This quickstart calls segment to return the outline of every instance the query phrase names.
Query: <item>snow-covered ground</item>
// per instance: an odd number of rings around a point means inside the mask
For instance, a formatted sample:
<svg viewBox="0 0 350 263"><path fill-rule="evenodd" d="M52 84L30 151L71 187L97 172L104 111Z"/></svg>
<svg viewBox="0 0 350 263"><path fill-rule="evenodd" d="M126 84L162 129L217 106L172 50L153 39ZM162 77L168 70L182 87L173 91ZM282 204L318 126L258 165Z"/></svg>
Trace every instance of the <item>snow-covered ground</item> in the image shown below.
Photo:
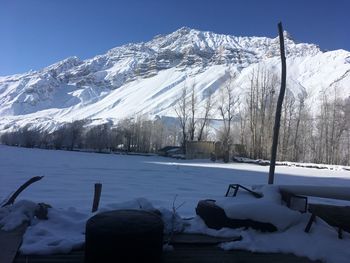
<svg viewBox="0 0 350 263"><path fill-rule="evenodd" d="M238 183L245 185L267 184L268 167L249 164L233 163L225 164L219 162L215 163L205 160L177 160L168 158L152 156L136 156L86 153L22 148L0 146L0 162L1 166L0 189L0 198L3 199L29 178L36 176L45 176L42 180L34 184L19 196L37 202L46 202L57 208L75 207L83 211L91 210L94 183L101 182L103 186L101 201L102 206L111 203L127 201L139 197L144 197L150 200L154 205L171 208L175 195L178 203L186 202L178 212L184 216L192 216L198 200L206 198L214 199L224 195L229 184ZM276 166L275 184L299 184L333 186L350 186L350 171L335 171L293 167Z"/></svg>
<svg viewBox="0 0 350 263"><path fill-rule="evenodd" d="M41 253L66 252L81 245L84 239L85 220L90 216L94 183L101 182L103 186L100 206L102 211L122 207L151 207L160 208L164 213L164 217L169 219L169 212L172 208L175 197L175 206L183 204L177 211L183 217L195 216L195 207L200 199L213 199L225 201L223 197L229 184L236 183L250 185L267 184L268 167L241 163L215 163L205 160L176 160L154 156L135 156L58 151L0 146L0 163L1 167L0 186L0 200L3 200L20 185L32 176L45 175L42 180L32 185L21 194L16 203L20 211L28 211L23 214L30 216L33 203L19 200L29 200L33 202L44 202L54 206L49 211L49 220L45 221L34 220L25 235L21 251L25 253ZM350 252L347 248L350 244L350 235L345 234L343 240L338 240L336 231L320 220L313 226L311 233L305 235L303 231L309 216L305 214L299 216L294 224L286 229L270 234L265 234L255 231L231 230L225 229L218 231L207 229L202 221L197 217L190 221L186 231L216 235L224 235L239 234L243 236L243 241L221 245L226 249L235 248L243 248L255 251L288 252L306 256L312 259L319 259L329 262L348 262ZM350 172L342 170L323 170L308 168L277 166L276 171L275 184L338 186L350 186ZM11 211L1 209L0 214L0 224L4 224L11 229ZM234 203L240 199L231 198ZM328 245L332 249L325 249Z"/></svg>

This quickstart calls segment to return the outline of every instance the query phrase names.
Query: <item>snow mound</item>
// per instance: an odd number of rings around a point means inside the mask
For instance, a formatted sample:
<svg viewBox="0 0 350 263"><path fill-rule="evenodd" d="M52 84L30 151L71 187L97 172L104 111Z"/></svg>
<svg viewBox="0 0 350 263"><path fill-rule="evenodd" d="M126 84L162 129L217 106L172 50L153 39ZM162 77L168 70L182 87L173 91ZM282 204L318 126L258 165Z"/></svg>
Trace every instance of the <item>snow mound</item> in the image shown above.
<svg viewBox="0 0 350 263"><path fill-rule="evenodd" d="M150 201L144 198L136 198L136 199L121 203L112 204L108 204L104 207L98 210L98 212L103 212L111 210L128 209L144 210L147 211L160 212L162 220L164 224L164 233L169 234L172 232L182 232L184 227L183 221L179 215L175 211L175 213L163 207L155 208Z"/></svg>
<svg viewBox="0 0 350 263"><path fill-rule="evenodd" d="M239 191L236 197L221 199L217 200L216 204L225 210L226 215L230 218L237 219L249 219L260 222L266 223L270 223L276 226L279 231L284 230L289 227L298 223L301 218L301 214L288 208L281 203L281 198L278 186L264 186L261 190L263 197L261 198L256 198L247 192Z"/></svg>
<svg viewBox="0 0 350 263"><path fill-rule="evenodd" d="M19 251L23 254L34 254L43 255L47 254L68 253L72 250L82 248L85 241L85 231L86 221L95 214L83 213L72 207L65 209L48 208L48 220L40 220L34 216L35 211L38 205L32 201L22 200L13 205L5 207L0 209L0 229L7 231L15 228L27 220L30 223L23 237L23 241ZM173 232L182 232L184 228L183 221L179 215L165 208L155 208L150 201L144 198L138 198L126 202L109 204L97 211L96 213L113 210L128 209L133 209L151 211L159 211L164 224L164 233L169 234Z"/></svg>
<svg viewBox="0 0 350 263"><path fill-rule="evenodd" d="M25 222L31 222L34 217L35 210L37 209L37 204L33 202L25 200L21 200L15 204L0 208L0 229L5 231L9 231L14 229L20 225Z"/></svg>
<svg viewBox="0 0 350 263"><path fill-rule="evenodd" d="M211 229L207 227L202 219L198 216L189 222L185 229L185 233L197 233L220 237L228 237L241 236L243 240L239 241L222 243L218 246L225 250L247 250L252 252L269 253L291 253L297 256L309 258L311 260L320 260L326 263L349 263L350 251L348 248L350 244L350 234L343 232L343 239L338 239L337 230L319 218L314 222L309 233L305 233L304 230L310 218L310 213L301 213L282 208L280 198L278 192L278 187L265 187L261 189L264 197L259 200L247 193L240 191L236 197L217 201L216 203L221 205L229 217L245 219L248 218L260 221L272 223L279 227L279 231L271 233L267 232L262 232L252 229L242 229L223 228L219 230Z"/></svg>
<svg viewBox="0 0 350 263"><path fill-rule="evenodd" d="M230 242L221 244L220 247L226 250L242 249L254 252L271 253L292 253L298 256L307 257L312 260L320 260L327 263L349 263L350 253L348 248L350 244L350 233L344 233L343 239L338 239L337 230L330 226L320 219L313 223L312 228L310 233L305 233L304 229L310 217L310 214L303 214L299 223L282 232L268 233L262 233L250 229L245 231L237 231L236 234L240 234L242 237L242 241L238 242Z"/></svg>
<svg viewBox="0 0 350 263"><path fill-rule="evenodd" d="M44 254L67 253L74 249L81 248L85 240L85 225L90 215L78 212L75 208L63 209L58 209L50 208L48 212L48 220L39 220L35 218L25 232L22 245L19 251L24 254Z"/></svg>

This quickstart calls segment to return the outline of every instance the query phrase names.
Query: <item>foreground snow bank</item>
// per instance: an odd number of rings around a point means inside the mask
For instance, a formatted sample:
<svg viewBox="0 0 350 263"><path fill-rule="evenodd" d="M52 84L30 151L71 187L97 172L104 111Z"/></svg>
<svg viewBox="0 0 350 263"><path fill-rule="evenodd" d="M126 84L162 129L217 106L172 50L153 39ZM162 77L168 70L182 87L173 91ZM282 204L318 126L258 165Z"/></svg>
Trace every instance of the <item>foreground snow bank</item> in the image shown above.
<svg viewBox="0 0 350 263"><path fill-rule="evenodd" d="M300 222L284 230L271 233L266 232L264 233L250 229L236 229L224 228L217 230L207 228L203 220L199 217L194 218L185 228L185 232L190 233L197 233L220 237L225 237L242 236L242 240L233 242L222 243L219 245L222 249L227 250L244 249L252 252L271 253L291 253L299 256L306 257L312 260L320 260L327 263L348 263L350 256L350 250L348 249L350 245L350 234L344 232L343 239L338 239L336 229L328 225L320 219L313 223L311 233L305 233L304 229L309 219L310 214L302 214Z"/></svg>
<svg viewBox="0 0 350 263"><path fill-rule="evenodd" d="M48 220L39 220L36 218L33 219L31 224L27 229L23 238L23 242L19 252L25 254L44 254L67 253L74 249L80 248L84 244L85 238L85 224L90 215L78 212L75 208L61 209L56 209L52 208L48 210Z"/></svg>
<svg viewBox="0 0 350 263"><path fill-rule="evenodd" d="M319 260L330 263L345 263L349 262L350 254L350 233L344 233L343 239L338 239L337 230L319 218L312 226L310 233L305 233L304 230L310 218L310 213L303 214L289 209L281 204L281 200L277 186L265 186L261 190L263 197L259 199L244 191L240 191L236 197L223 198L215 203L223 208L228 217L239 219L250 219L262 222L271 223L278 227L278 231L273 233L269 232L264 233L251 229L233 229L223 228L219 230L208 229L204 222L201 218L197 217L186 227L185 231L189 233L199 233L222 237L227 237L241 235L243 240L237 242L233 242L223 243L219 246L225 250L242 249L254 252L279 253L290 253L300 256L307 257L312 260Z"/></svg>
<svg viewBox="0 0 350 263"><path fill-rule="evenodd" d="M303 214L299 223L285 230L272 233L264 233L250 229L246 230L240 229L233 229L225 228L217 230L207 228L204 222L201 218L197 217L186 227L185 231L189 233L198 233L221 237L228 237L242 235L242 240L238 242L221 243L220 247L226 250L242 249L254 252L271 253L292 253L298 256L302 256L307 257L312 260L321 260L330 263L349 263L350 253L348 248L350 244L350 234L344 232L344 239L338 239L336 230L328 225L323 220L318 220L313 224L311 233L305 233L304 229L309 219L310 214Z"/></svg>
<svg viewBox="0 0 350 263"><path fill-rule="evenodd" d="M214 235L236 236L241 233L243 241L225 245L225 249L240 247L250 250L272 252L281 251L323 259L329 262L350 262L346 258L350 258L349 249L343 249L350 246L349 234L344 233L344 240L338 240L336 230L319 220L312 226L310 235L303 232L309 215L302 215L297 223L272 234L250 231L223 229L219 231L207 228L201 219L196 217L192 220L182 220L171 212L175 196L177 196L175 207L183 204L176 212L186 218L195 216L195 208L199 200L208 199L220 200L225 192L229 184L236 183L247 186L266 184L269 167L242 163L231 163L211 162L207 160L178 160L152 156L135 156L58 151L0 146L0 161L2 165L2 173L0 177L0 201L10 194L9 189L13 190L33 176L44 174L45 178L20 194L21 198L33 201L33 205L39 202L45 202L53 206L49 211L47 222L32 218L33 207L19 201L5 210L0 208L0 224L10 230L24 220L32 220L21 249L26 254L41 253L49 254L58 251L68 251L73 248L81 246L84 241L85 223L90 216L93 184L100 181L103 185L100 211L124 208L145 208L150 204L161 211L168 232L173 227L179 231L186 225L185 231ZM350 172L343 170L309 169L287 166L276 166L275 183L283 185L339 186L350 187ZM350 203L332 199L314 200L329 204L348 205ZM18 210L22 204L25 211ZM142 196L148 199L135 199ZM240 191L237 197L244 193ZM79 209L69 208L71 206Z"/></svg>
<svg viewBox="0 0 350 263"><path fill-rule="evenodd" d="M0 208L0 229L8 231L13 229L25 222L30 223L23 237L23 242L19 252L26 254L44 254L67 253L74 249L82 248L85 240L85 229L86 221L95 214L88 214L77 211L75 208L62 209L48 208L48 220L40 220L33 215L38 206L34 202L23 200L13 205L2 208ZM124 209L134 209L141 210L154 211L157 209L147 199L139 198L130 201L121 203L109 204L97 211L96 213L113 210ZM165 208L157 208L160 213L165 226L164 231L166 233L183 231L183 223L181 218L175 213Z"/></svg>
<svg viewBox="0 0 350 263"><path fill-rule="evenodd" d="M236 198L227 198L218 201L226 210L229 215L243 218L250 217L275 223L278 227L278 231L273 233L264 233L250 229L232 229L224 228L219 230L209 229L200 217L195 217L190 220L183 220L175 213L168 209L154 206L149 200L142 198L135 199L127 202L109 204L101 208L98 212L120 209L132 209L153 210L158 209L161 213L166 233L177 232L204 234L221 237L230 237L241 235L242 241L223 243L219 246L225 250L236 249L243 249L255 252L286 253L292 253L298 256L304 256L314 260L320 260L330 263L348 263L350 256L350 233L344 233L343 239L338 239L336 230L319 219L313 225L310 233L305 233L304 229L311 214L302 214L298 212L285 210L277 202L279 198L274 187L263 188L264 198L258 199L253 198L260 201L254 204L250 196L243 192L239 192ZM20 252L24 254L43 254L66 253L83 246L85 238L85 223L93 214L80 212L73 208L64 209L48 208L48 220L40 220L33 216L37 205L31 201L18 201L15 205L0 209L0 228L4 230L11 230L25 221L30 223L24 236ZM231 215L234 211L238 212Z"/></svg>
<svg viewBox="0 0 350 263"><path fill-rule="evenodd" d="M344 233L343 239L338 239L336 230L320 220L313 224L311 233L305 233L304 229L309 219L309 215L304 214L299 224L297 224L281 232L269 233L261 233L250 229L245 231L240 231L239 233L242 237L242 242L232 242L224 243L220 245L224 250L241 249L248 250L254 252L288 253L294 254L298 256L305 256L312 260L319 260L330 263L345 263L349 262L350 254L349 248L350 242L350 236L348 233Z"/></svg>
<svg viewBox="0 0 350 263"><path fill-rule="evenodd" d="M37 204L33 202L25 200L22 200L12 205L0 208L0 229L7 231L13 230L14 229L20 225L25 222L31 222L34 217L35 210L37 209Z"/></svg>

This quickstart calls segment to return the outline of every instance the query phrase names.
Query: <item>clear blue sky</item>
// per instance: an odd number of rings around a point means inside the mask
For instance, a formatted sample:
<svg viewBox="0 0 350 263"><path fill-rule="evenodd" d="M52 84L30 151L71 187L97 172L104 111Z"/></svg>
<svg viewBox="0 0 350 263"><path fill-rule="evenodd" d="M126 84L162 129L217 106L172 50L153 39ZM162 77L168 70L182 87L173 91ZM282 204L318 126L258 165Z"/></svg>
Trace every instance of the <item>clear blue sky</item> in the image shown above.
<svg viewBox="0 0 350 263"><path fill-rule="evenodd" d="M127 0L123 1L113 0L0 0L0 75L5 75L24 72L32 69L36 70L56 62L70 56L78 56L82 60L105 52L109 49L130 42L148 41L155 35L163 33L169 33L183 26L220 33L244 36L262 36L275 37L277 33L277 23L281 20L286 30L298 41L318 44L323 49L331 50L340 48L350 50L350 0L171 0Z"/></svg>

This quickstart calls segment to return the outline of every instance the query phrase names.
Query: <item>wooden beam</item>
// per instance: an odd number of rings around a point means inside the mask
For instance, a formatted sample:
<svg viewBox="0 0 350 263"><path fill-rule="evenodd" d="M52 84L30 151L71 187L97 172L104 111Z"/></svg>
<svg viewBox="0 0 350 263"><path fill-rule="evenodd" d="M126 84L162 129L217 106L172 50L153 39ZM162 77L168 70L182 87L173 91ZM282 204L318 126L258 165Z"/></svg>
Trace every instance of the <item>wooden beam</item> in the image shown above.
<svg viewBox="0 0 350 263"><path fill-rule="evenodd" d="M350 201L350 187L338 186L323 186L301 185L279 185L280 192L281 191L288 192L293 194L296 195L311 196L323 198L335 199L342 200L346 200Z"/></svg>
<svg viewBox="0 0 350 263"><path fill-rule="evenodd" d="M35 176L30 179L18 188L16 191L8 200L2 207L4 207L8 205L13 204L18 195L29 186L33 183L42 179L44 177L42 176Z"/></svg>
<svg viewBox="0 0 350 263"><path fill-rule="evenodd" d="M102 188L102 184L100 183L96 183L94 187L94 197L93 201L92 212L94 212L98 210L99 204Z"/></svg>
<svg viewBox="0 0 350 263"><path fill-rule="evenodd" d="M0 255L0 262L3 263L12 263L14 260L18 250L22 242L23 238L23 236L27 228L28 224L27 222L24 223L15 229L8 231L0 230L0 246L1 250Z"/></svg>
<svg viewBox="0 0 350 263"><path fill-rule="evenodd" d="M280 123L281 114L283 101L286 87L286 61L284 43L284 39L282 23L278 23L279 38L280 46L280 52L282 69L281 76L281 86L279 95L277 103L275 119L273 134L273 139L271 151L271 159L269 173L268 184L273 184L274 180L274 176L276 159L278 142Z"/></svg>

